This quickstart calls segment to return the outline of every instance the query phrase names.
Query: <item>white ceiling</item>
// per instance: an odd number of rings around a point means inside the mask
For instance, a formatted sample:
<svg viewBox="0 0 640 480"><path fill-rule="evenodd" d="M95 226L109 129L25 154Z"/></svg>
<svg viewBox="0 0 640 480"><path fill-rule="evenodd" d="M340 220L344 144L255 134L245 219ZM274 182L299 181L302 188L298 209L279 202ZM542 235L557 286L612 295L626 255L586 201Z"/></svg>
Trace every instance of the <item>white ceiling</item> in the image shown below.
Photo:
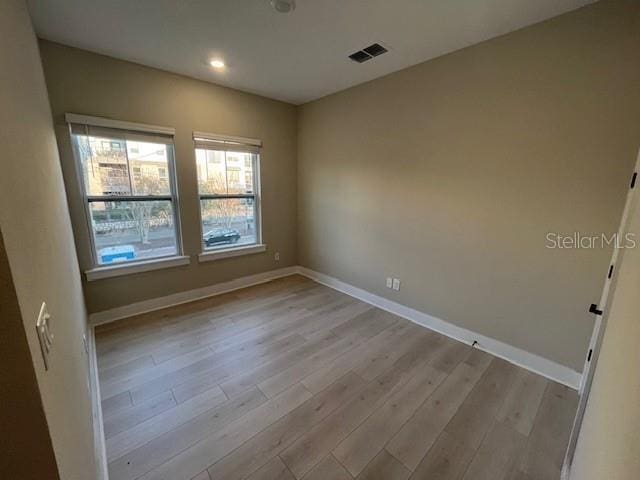
<svg viewBox="0 0 640 480"><path fill-rule="evenodd" d="M297 0L297 7L291 14L278 14L270 6L268 0L28 0L37 33L42 38L297 104L303 103L560 14L593 2L593 0ZM377 41L389 47L390 52L360 65L350 60L347 55ZM216 72L207 62L214 57L223 58L228 67L222 72Z"/></svg>

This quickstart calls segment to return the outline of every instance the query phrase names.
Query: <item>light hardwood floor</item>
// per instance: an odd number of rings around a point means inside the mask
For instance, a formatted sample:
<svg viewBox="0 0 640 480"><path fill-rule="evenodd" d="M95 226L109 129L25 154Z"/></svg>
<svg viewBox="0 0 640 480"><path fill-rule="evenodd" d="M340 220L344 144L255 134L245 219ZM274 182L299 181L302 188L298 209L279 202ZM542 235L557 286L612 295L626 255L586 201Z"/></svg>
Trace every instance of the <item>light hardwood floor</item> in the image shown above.
<svg viewBox="0 0 640 480"><path fill-rule="evenodd" d="M262 285L97 327L96 340L110 480L155 479L178 480L302 479L309 480L376 479L557 480L577 402L577 392L304 278L292 276Z"/></svg>

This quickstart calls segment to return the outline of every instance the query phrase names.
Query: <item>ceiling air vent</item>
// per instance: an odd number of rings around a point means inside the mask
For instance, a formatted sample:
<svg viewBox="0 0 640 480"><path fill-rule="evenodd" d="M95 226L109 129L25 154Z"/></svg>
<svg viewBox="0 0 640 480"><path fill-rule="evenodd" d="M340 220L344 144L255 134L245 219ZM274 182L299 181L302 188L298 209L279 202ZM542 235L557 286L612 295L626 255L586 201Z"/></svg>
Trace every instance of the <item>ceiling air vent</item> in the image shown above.
<svg viewBox="0 0 640 480"><path fill-rule="evenodd" d="M363 51L373 57L374 57L378 56L387 52L388 50L379 44L375 43L363 49Z"/></svg>
<svg viewBox="0 0 640 480"><path fill-rule="evenodd" d="M362 63L375 57L385 53L389 50L377 43L375 43L367 47L348 56L350 59L358 63Z"/></svg>
<svg viewBox="0 0 640 480"><path fill-rule="evenodd" d="M358 51L348 56L350 59L356 62L361 63L362 63L373 58L373 57L363 51Z"/></svg>

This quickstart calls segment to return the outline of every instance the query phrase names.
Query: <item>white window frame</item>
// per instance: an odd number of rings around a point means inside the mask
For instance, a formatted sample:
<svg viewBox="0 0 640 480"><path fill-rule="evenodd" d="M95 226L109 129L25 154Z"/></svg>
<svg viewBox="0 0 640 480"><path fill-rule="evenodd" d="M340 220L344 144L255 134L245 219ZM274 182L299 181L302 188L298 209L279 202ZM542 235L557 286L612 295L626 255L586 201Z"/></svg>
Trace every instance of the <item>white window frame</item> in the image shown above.
<svg viewBox="0 0 640 480"><path fill-rule="evenodd" d="M75 167L85 214L86 229L89 239L92 266L85 273L89 281L105 278L189 264L189 257L183 255L183 247L177 185L175 161L175 147L174 143L175 129L169 127L165 127L114 120L98 117L66 113L65 118L68 125L75 163ZM90 127L100 127L111 130L118 131L124 138L149 135L149 141L153 141L153 136L171 137L171 141L167 141L167 175L169 180L170 192L166 195L89 195L84 180L82 160L78 151L73 129L84 126L90 136ZM128 260L110 264L99 264L91 213L90 204L94 202L109 202L111 201L170 201L172 206L176 243L176 253L149 258ZM133 175L132 171L128 171L129 175Z"/></svg>
<svg viewBox="0 0 640 480"><path fill-rule="evenodd" d="M198 256L198 261L203 262L256 253L265 252L267 248L262 239L262 221L261 182L260 167L262 140L244 137L213 134L193 131L194 147L194 162L196 162L196 149L206 149L218 151L229 151L252 153L253 193L249 194L203 194L198 191L199 228L201 247L201 252ZM254 243L235 246L206 247L203 238L204 234L202 212L202 200L213 200L226 198L230 199L247 198L253 199L256 239Z"/></svg>

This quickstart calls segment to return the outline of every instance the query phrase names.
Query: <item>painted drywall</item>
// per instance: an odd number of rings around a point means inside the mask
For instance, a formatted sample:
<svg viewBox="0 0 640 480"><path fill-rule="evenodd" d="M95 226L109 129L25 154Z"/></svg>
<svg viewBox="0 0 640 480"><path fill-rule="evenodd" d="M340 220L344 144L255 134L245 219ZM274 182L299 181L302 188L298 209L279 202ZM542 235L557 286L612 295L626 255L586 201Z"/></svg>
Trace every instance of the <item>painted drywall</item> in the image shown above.
<svg viewBox="0 0 640 480"><path fill-rule="evenodd" d="M570 476L571 480L598 480L602 479L633 480L640 478L640 377L637 370L640 365L640 323L637 318L640 307L640 248L624 250L615 281L616 288L608 309L607 325L581 430ZM629 232L640 239L640 199L636 198L635 205L630 214Z"/></svg>
<svg viewBox="0 0 640 480"><path fill-rule="evenodd" d="M640 141L640 2L627 0L602 2L301 106L299 113L298 146L298 248L300 264L429 314L581 371L593 323L587 307L599 298L611 252L610 247L578 250L546 248L548 232L596 234L616 232L623 205L625 192ZM401 279L399 293L385 288L385 276Z"/></svg>
<svg viewBox="0 0 640 480"><path fill-rule="evenodd" d="M15 415L14 422L2 430L2 437L9 442L19 442L25 432L32 433L31 444L23 446L19 457L46 471L36 476L29 470L17 475L0 474L2 478L31 479L58 478L52 459L38 457L40 453L46 454L47 445L52 443L60 478L67 480L84 480L96 478L91 416L92 412L87 384L88 378L87 358L84 352L82 337L86 327L86 318L78 266L49 103L36 40L24 0L7 0L0 3L0 28L3 40L0 44L0 144L2 149L0 183L0 225L20 312L22 333L15 331L16 312L8 317L2 316L3 329L2 342L10 343L14 353L2 362L18 373L31 374L24 364L26 352L17 348L26 339L49 431L45 436L43 424L33 425L38 421L37 404L33 391L21 398L19 408L2 402L2 413ZM35 323L43 300L47 303L54 337L48 372L44 367L36 334ZM10 393L19 384L2 373L0 391ZM21 422L20 415L33 412L31 421ZM10 337L5 337L5 327L12 328ZM11 449L2 448L2 455L10 453ZM31 390L28 378L22 379ZM8 293L3 286L3 297Z"/></svg>
<svg viewBox="0 0 640 480"><path fill-rule="evenodd" d="M39 389L20 310L2 237L0 232L0 320L0 379L3 386L0 390L0 430L5 433L0 437L0 478L40 479L45 478L58 479L57 467L48 427L41 401Z"/></svg>
<svg viewBox="0 0 640 480"><path fill-rule="evenodd" d="M296 112L294 106L147 67L47 42L41 42L41 51L58 138L81 268L88 269L91 265L88 232L70 145L69 134L63 118L66 111L127 121L175 127L175 150L184 253L192 257L191 265L84 283L88 312L95 312L192 289L295 264L296 258ZM267 252L198 264L197 255L201 250L195 157L192 136L193 130L262 139L261 161L263 242L268 246ZM280 252L280 262L274 259L274 252Z"/></svg>

